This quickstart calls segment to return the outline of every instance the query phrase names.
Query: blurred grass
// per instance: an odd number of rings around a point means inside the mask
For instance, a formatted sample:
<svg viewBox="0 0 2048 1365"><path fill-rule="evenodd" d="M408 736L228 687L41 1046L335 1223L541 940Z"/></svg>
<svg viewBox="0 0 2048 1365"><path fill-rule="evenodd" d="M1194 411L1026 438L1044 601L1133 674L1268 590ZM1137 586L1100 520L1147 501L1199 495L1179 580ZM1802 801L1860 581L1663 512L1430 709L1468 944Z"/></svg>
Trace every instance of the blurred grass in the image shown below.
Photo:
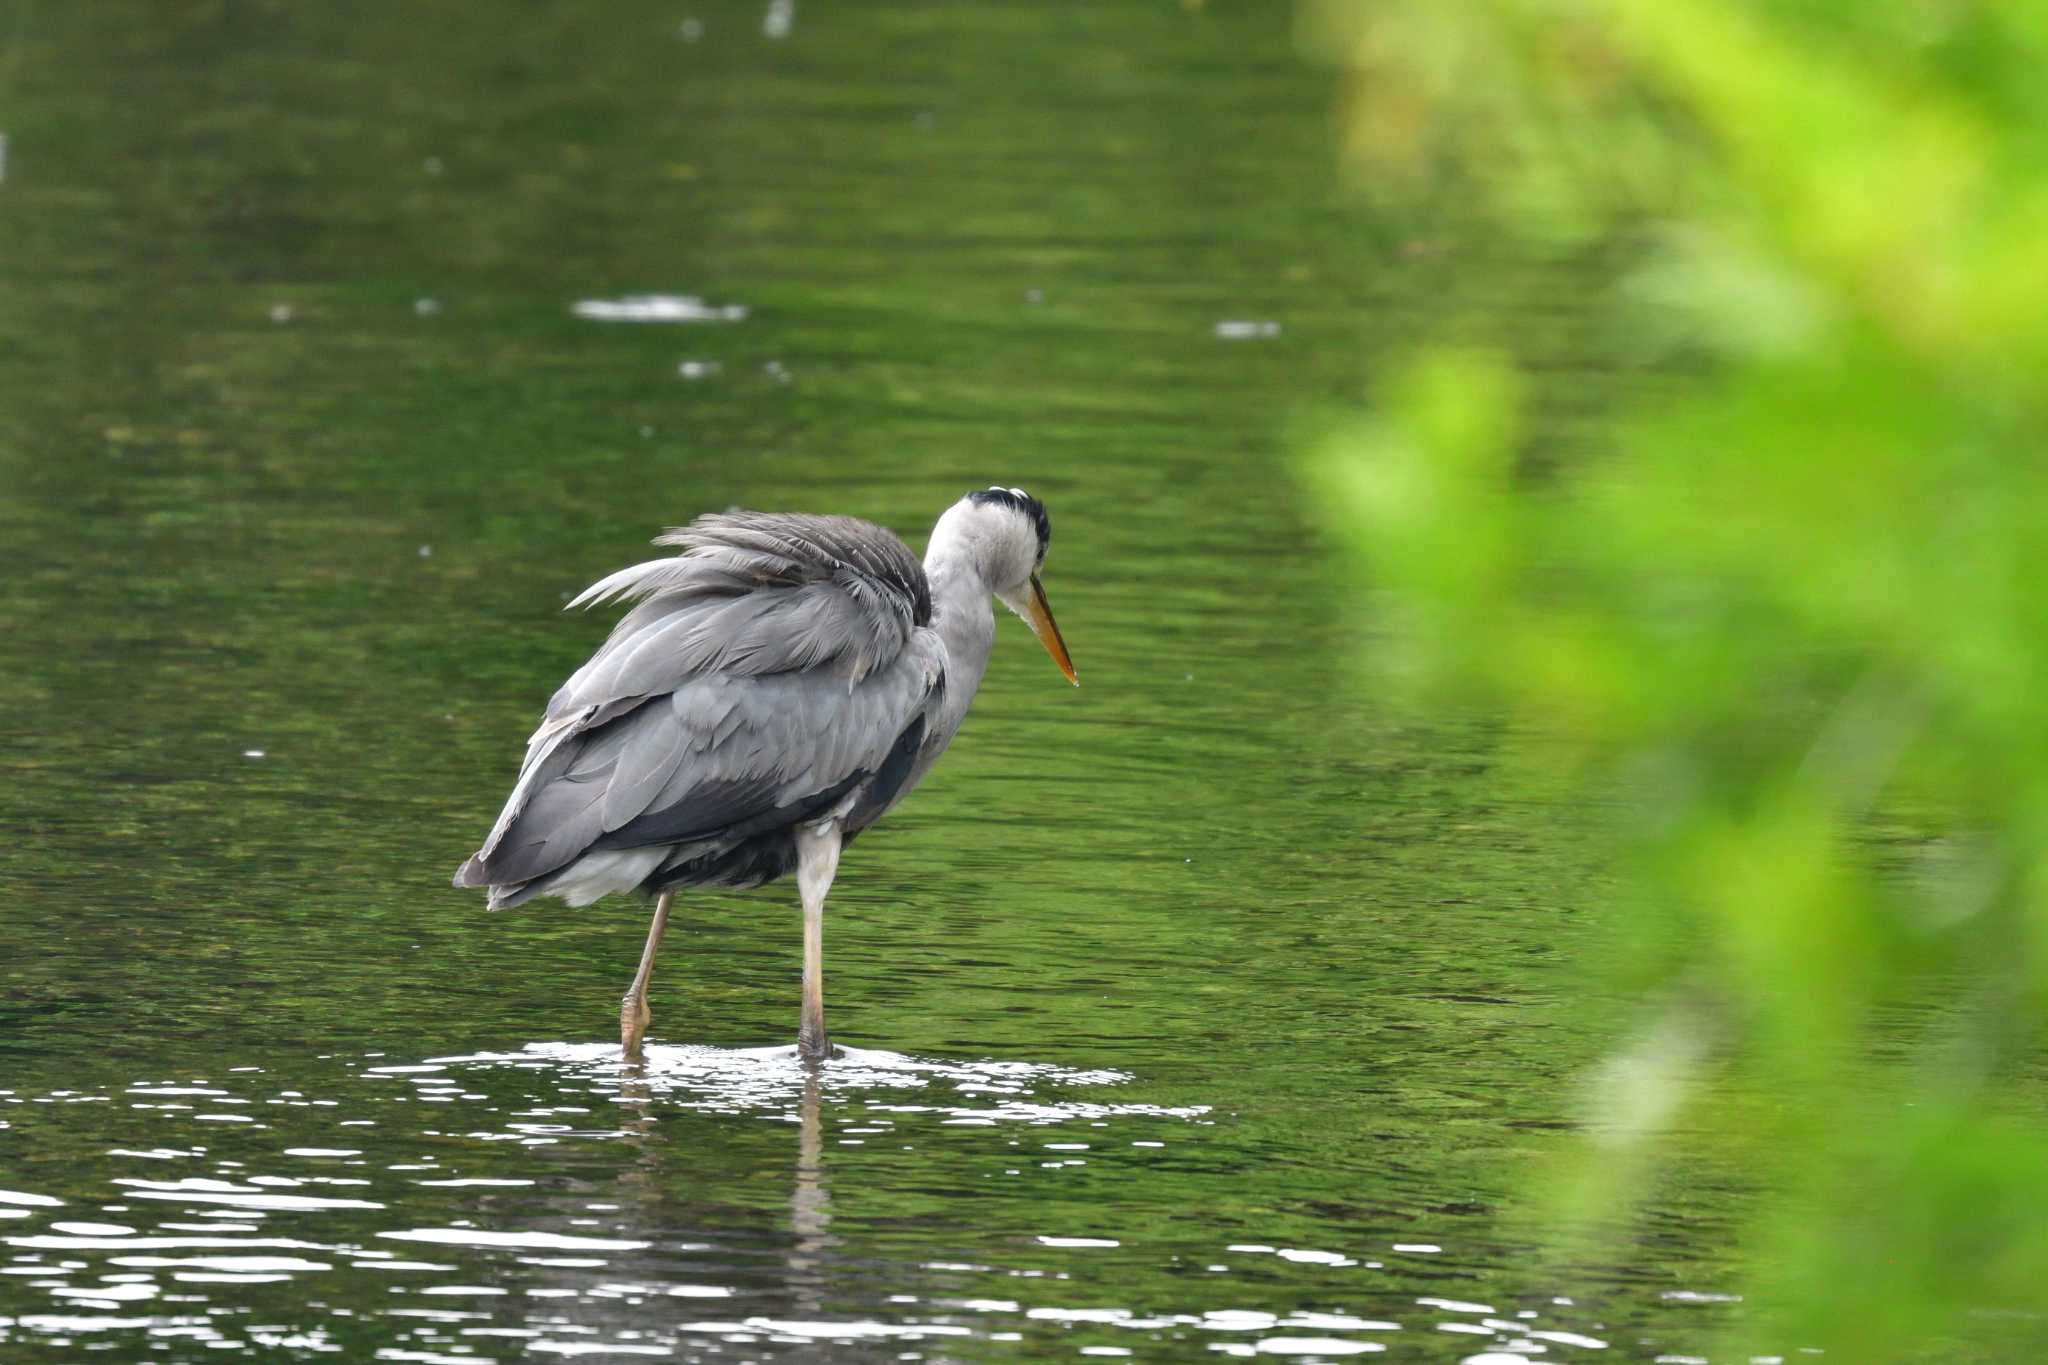
<svg viewBox="0 0 2048 1365"><path fill-rule="evenodd" d="M1482 198L1500 232L1565 251L1625 242L1633 328L1667 379L1604 437L1560 459L1532 459L1524 419L1547 380L1518 368L1511 334L1423 349L1388 374L1371 408L1323 440L1304 468L1343 556L1392 626L1376 658L1382 680L1426 710L1504 707L1518 719L1523 761L1607 796L1613 946L1590 997L1623 1000L1615 1057L1588 1088L1588 1149L1550 1213L1567 1227L1626 1236L1632 1209L1705 1159L1756 1181L1746 1232L1750 1350L1818 1346L1846 1360L2015 1359L2048 1343L2048 1138L2040 1103L2048 960L2048 532L2048 393L2039 382L2048 333L2048 6L1712 0L1465 0L1424 8L1325 0L1306 9L1305 40L1344 70L1345 151L1362 185Z"/></svg>

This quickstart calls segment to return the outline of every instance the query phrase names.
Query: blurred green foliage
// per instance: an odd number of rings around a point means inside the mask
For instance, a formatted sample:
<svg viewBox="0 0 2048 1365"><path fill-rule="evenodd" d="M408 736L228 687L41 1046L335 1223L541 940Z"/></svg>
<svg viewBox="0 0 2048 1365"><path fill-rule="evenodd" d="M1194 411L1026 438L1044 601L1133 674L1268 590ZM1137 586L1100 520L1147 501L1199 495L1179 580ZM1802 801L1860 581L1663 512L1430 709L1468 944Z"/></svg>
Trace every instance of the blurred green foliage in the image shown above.
<svg viewBox="0 0 2048 1365"><path fill-rule="evenodd" d="M1391 624L1382 661L1423 706L1500 705L1516 717L1521 757L1585 780L1618 873L1606 913L1616 944L1588 993L1627 1001L1628 1038L1590 1090L1588 1155L1568 1211L1591 1222L1683 1196L1688 1172L1735 1171L1758 1191L1744 1228L1755 1346L1821 1346L1850 1361L2040 1357L2048 1323L2048 1132L2041 1103L2048 960L2048 385L2048 5L1837 0L1453 0L1427 7L1327 0L1307 10L1310 42L1344 67L1346 152L1368 180L1483 197L1504 231L1562 247L1621 240L1634 252L1626 305L1659 373L1596 448L1538 464L1527 457L1526 423L1537 381L1506 359L1514 346L1425 349L1385 381L1371 414L1332 436L1308 466L1328 521Z"/></svg>

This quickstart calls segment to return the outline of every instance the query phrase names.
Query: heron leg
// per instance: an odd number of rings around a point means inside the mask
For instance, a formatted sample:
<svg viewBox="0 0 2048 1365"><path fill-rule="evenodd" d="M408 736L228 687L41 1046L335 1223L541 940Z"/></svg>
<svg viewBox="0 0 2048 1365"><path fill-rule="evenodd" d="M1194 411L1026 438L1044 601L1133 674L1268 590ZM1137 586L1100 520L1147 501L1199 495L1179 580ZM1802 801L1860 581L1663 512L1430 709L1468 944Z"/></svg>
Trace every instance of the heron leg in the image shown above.
<svg viewBox="0 0 2048 1365"><path fill-rule="evenodd" d="M665 929L674 894L673 889L659 893L639 968L631 986L621 1002L620 1021L622 1049L627 1061L639 1061L642 1056L642 1040L652 1016L647 1001L647 992L659 945Z"/></svg>
<svg viewBox="0 0 2048 1365"><path fill-rule="evenodd" d="M797 827L796 837L798 856L798 880L803 909L803 977L798 1052L807 1062L820 1062L829 1057L831 1051L824 1020L822 965L822 929L825 898L835 874L842 842L841 830L835 821L821 825Z"/></svg>

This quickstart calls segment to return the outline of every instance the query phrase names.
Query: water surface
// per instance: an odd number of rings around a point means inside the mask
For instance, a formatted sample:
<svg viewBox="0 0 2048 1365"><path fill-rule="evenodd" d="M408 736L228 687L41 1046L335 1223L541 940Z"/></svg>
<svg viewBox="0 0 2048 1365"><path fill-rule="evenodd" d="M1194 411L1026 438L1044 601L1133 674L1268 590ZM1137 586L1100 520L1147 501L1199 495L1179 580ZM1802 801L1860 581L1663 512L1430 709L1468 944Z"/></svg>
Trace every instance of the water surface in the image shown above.
<svg viewBox="0 0 2048 1365"><path fill-rule="evenodd" d="M1599 263L1523 260L1457 211L1338 184L1329 140L1331 89L1268 5L700 5L342 6L24 3L0 20L0 875L0 1335L7 1359L153 1359L876 1358L1684 1358L1726 1314L1714 1207L1679 1206L1619 1264L1558 1266L1503 1214L1567 1141L1573 1083L1596 1050L1566 1000L1590 878L1551 801L1499 775L1500 724L1422 734L1387 717L1356 668L1360 618L1316 546L1290 467L1317 413L1360 401L1379 358L1478 314L1508 318L1538 376L1538 445L1568 451L1628 372L1597 307ZM841 868L826 929L831 1024L851 1053L814 1082L793 1062L798 920L791 888L684 902L657 972L650 1067L627 1075L605 1046L646 925L637 902L488 914L446 879L489 824L541 702L609 625L558 607L668 524L733 505L854 512L921 537L960 492L1000 480L1045 498L1056 526L1045 580L1086 685L1074 692L1012 622L954 751Z"/></svg>

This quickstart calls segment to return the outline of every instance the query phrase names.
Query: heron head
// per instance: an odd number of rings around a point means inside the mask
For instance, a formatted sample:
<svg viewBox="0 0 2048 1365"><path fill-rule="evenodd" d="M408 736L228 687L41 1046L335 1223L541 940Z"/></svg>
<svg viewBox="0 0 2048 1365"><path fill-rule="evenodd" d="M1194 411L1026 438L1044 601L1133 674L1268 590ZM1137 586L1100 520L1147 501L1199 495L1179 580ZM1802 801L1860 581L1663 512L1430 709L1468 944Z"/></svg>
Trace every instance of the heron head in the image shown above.
<svg viewBox="0 0 2048 1365"><path fill-rule="evenodd" d="M969 557L996 598L1028 623L1069 682L1079 683L1038 578L1050 542L1050 520L1044 504L1021 489L995 486L967 494L942 517L933 537L935 545L944 540Z"/></svg>

